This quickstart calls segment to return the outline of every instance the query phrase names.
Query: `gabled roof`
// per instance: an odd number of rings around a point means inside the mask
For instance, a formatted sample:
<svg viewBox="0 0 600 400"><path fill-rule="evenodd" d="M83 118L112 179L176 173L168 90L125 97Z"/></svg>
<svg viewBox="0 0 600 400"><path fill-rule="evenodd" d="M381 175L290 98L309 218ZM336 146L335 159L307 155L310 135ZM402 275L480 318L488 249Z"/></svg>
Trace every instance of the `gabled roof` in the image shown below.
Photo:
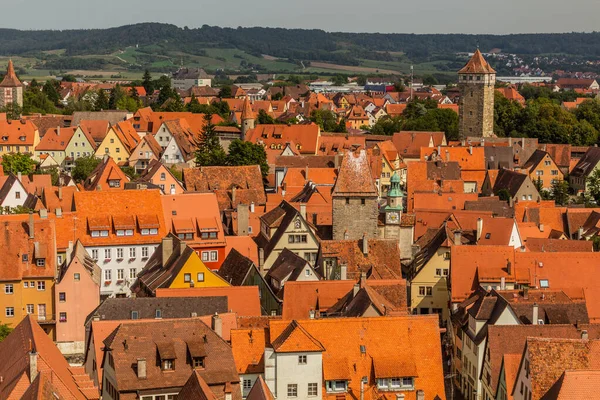
<svg viewBox="0 0 600 400"><path fill-rule="evenodd" d="M64 151L69 143L74 134L77 128L71 127L69 128L54 128L48 129L43 137L38 144L35 149L37 151Z"/></svg>
<svg viewBox="0 0 600 400"><path fill-rule="evenodd" d="M289 323L289 324L272 342L272 346L275 351L279 353L315 352L323 352L325 349L321 343L313 337L300 325L294 320Z"/></svg>
<svg viewBox="0 0 600 400"><path fill-rule="evenodd" d="M284 248L270 267L265 277L268 278L275 279L280 282L289 276L288 281L295 281L300 274L309 263L304 259L287 248Z"/></svg>
<svg viewBox="0 0 600 400"><path fill-rule="evenodd" d="M200 374L198 370L193 370L192 374L177 396L183 399L206 400L217 400L217 398Z"/></svg>
<svg viewBox="0 0 600 400"><path fill-rule="evenodd" d="M256 373L261 374L265 372L264 355L265 344L267 346L267 337L265 328L258 328L240 329L231 330L231 345L238 374L252 374Z"/></svg>
<svg viewBox="0 0 600 400"><path fill-rule="evenodd" d="M50 338L34 320L31 315L27 315L0 344L0 353L2 357L2 363L0 363L0 374L3 378L0 384L0 398L6 399L15 397L19 398L26 392L39 392L40 382L34 380L33 385L38 385L38 388L29 388L31 380L29 375L30 371L30 352L37 353L37 372L47 371L53 383L53 387L62 398L86 400L85 399L98 399L98 391L88 379L75 378L73 371L63 356ZM92 393L85 388L93 388ZM46 382L46 376L42 381Z"/></svg>
<svg viewBox="0 0 600 400"><path fill-rule="evenodd" d="M600 393L600 370L567 370L562 375L550 389L546 393L540 400L585 400L593 398Z"/></svg>
<svg viewBox="0 0 600 400"><path fill-rule="evenodd" d="M494 185L493 190L494 194L498 195L499 191L506 189L510 194L513 198L526 180L527 180L528 176L520 173L505 169L500 169Z"/></svg>
<svg viewBox="0 0 600 400"><path fill-rule="evenodd" d="M398 151L400 156L404 158L420 158L421 154L421 147L435 147L445 145L446 141L444 132L429 132L407 131L402 131L398 133L394 133L392 140Z"/></svg>
<svg viewBox="0 0 600 400"><path fill-rule="evenodd" d="M484 58L478 48L471 58L467 63L462 69L457 72L460 74L495 74L496 72L489 64Z"/></svg>
<svg viewBox="0 0 600 400"><path fill-rule="evenodd" d="M129 182L130 180L114 161L111 157L105 156L84 182L84 189L88 191L107 190L115 190L122 189L125 183ZM111 187L108 181L119 181L119 187Z"/></svg>
<svg viewBox="0 0 600 400"><path fill-rule="evenodd" d="M586 178L596 167L600 161L600 147L589 147L585 153L579 160L575 166L570 172L570 176L575 177L582 177Z"/></svg>
<svg viewBox="0 0 600 400"><path fill-rule="evenodd" d="M285 287L284 294L282 316L283 320L302 319L308 319L310 310L318 312L327 310L348 294L355 284L355 280L324 280L322 281L302 281L288 282Z"/></svg>
<svg viewBox="0 0 600 400"><path fill-rule="evenodd" d="M252 388L248 394L245 400L276 400L261 375L259 375Z"/></svg>
<svg viewBox="0 0 600 400"><path fill-rule="evenodd" d="M110 124L108 120L80 120L79 127L88 135L97 143L101 143L108 133L110 128Z"/></svg>
<svg viewBox="0 0 600 400"><path fill-rule="evenodd" d="M223 279L233 286L242 286L251 268L257 268L253 261L243 255L234 248L232 248L223 262L217 272Z"/></svg>
<svg viewBox="0 0 600 400"><path fill-rule="evenodd" d="M39 132L36 126L30 120L0 120L0 145L6 145L29 146L34 146L35 142L36 132L39 136ZM29 150L33 152L33 147Z"/></svg>
<svg viewBox="0 0 600 400"><path fill-rule="evenodd" d="M377 191L372 176L368 158L366 151L361 150L358 152L349 152L344 155L340 168L338 177L333 190L332 196L359 196L363 197L372 196L377 196Z"/></svg>
<svg viewBox="0 0 600 400"><path fill-rule="evenodd" d="M240 316L261 316L261 307L258 286L227 286L225 287L182 288L170 289L162 289L160 288L156 290L156 297L204 297L227 296L228 300L228 308L231 312L235 312Z"/></svg>

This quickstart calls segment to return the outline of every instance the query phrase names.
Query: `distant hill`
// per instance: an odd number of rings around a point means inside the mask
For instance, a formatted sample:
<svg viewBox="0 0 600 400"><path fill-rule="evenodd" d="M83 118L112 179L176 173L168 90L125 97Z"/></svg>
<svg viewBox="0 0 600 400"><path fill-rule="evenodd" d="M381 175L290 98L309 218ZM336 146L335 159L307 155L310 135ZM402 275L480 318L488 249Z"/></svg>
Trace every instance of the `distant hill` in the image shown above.
<svg viewBox="0 0 600 400"><path fill-rule="evenodd" d="M51 31L27 31L0 29L0 55L30 57L41 61L34 68L61 69L110 69L119 63L131 70L139 70L149 66L156 70L172 69L185 60L187 64L207 66L218 70L220 62L226 70L245 60L252 70L262 63L263 70L282 71L303 68L310 60L348 66L359 66L406 71L408 63L422 63L446 61L432 66L433 71L455 71L464 60L455 56L457 52L471 52L479 45L483 52L496 49L525 56L548 54L559 54L579 59L600 58L600 33L524 34L502 35L430 34L426 35L408 34L346 33L317 30L271 28L222 28L205 25L195 29L181 28L171 24L144 23L106 29ZM263 60L280 60L280 65L264 65ZM202 57L219 61L211 63Z"/></svg>

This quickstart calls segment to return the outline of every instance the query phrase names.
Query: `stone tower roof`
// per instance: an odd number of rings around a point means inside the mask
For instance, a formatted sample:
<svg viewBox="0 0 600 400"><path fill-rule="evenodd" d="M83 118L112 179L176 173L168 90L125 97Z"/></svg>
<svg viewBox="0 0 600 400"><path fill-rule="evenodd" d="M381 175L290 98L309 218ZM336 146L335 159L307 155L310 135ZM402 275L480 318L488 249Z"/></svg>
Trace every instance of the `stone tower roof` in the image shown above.
<svg viewBox="0 0 600 400"><path fill-rule="evenodd" d="M248 96L246 96L244 100L243 108L242 110L241 119L242 121L250 119L253 120L256 118L255 114L250 103L250 101Z"/></svg>
<svg viewBox="0 0 600 400"><path fill-rule="evenodd" d="M496 72L489 64L484 58L478 48L472 57L468 62L458 73L461 74L495 74Z"/></svg>
<svg viewBox="0 0 600 400"><path fill-rule="evenodd" d="M20 87L23 85L17 77L15 72L14 67L12 60L9 60L7 71L7 72L4 78L0 84L0 87Z"/></svg>
<svg viewBox="0 0 600 400"><path fill-rule="evenodd" d="M377 196L378 193L374 184L370 168L369 161L367 154L363 149L358 152L349 152L344 155L340 168L338 177L333 191L333 195L348 196L348 195L363 196Z"/></svg>

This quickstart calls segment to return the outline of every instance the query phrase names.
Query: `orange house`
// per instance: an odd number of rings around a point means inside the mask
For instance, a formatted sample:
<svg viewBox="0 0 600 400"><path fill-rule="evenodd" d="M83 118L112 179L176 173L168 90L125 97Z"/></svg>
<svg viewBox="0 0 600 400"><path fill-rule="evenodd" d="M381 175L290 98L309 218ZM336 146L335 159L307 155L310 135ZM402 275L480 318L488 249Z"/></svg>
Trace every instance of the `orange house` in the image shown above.
<svg viewBox="0 0 600 400"><path fill-rule="evenodd" d="M564 180L564 175L550 154L541 150L536 150L526 162L523 167L527 172L534 183L541 182L541 188L545 190L550 190L554 182Z"/></svg>

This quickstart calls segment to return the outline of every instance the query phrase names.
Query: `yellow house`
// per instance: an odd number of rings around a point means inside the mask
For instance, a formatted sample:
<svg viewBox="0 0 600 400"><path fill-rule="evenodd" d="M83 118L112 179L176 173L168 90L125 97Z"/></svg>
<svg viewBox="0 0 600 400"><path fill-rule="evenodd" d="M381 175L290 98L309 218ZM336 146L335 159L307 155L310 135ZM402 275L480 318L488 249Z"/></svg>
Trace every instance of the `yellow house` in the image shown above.
<svg viewBox="0 0 600 400"><path fill-rule="evenodd" d="M450 270L450 243L446 234L446 227L442 226L435 234L425 234L416 244L421 245L421 249L416 255L409 270L410 292L410 307L413 314L438 314L445 321L448 317L448 282Z"/></svg>
<svg viewBox="0 0 600 400"><path fill-rule="evenodd" d="M34 150L38 145L40 141L39 132L38 128L30 121L26 120L19 120L7 121L0 121L0 156L11 153L27 153L34 155Z"/></svg>
<svg viewBox="0 0 600 400"><path fill-rule="evenodd" d="M20 215L18 216L3 216L3 225L6 234L0 238L1 246L4 253L0 260L0 324L7 324L14 329L26 315L30 314L54 340L55 328L58 318L54 310L54 282L56 267L56 251L55 226L54 221L46 219L34 219L33 215Z"/></svg>
<svg viewBox="0 0 600 400"><path fill-rule="evenodd" d="M96 149L96 157L101 158L106 154L110 155L117 163L125 161L128 161L130 154L139 143L141 139L129 121L123 121L109 128L108 132Z"/></svg>
<svg viewBox="0 0 600 400"><path fill-rule="evenodd" d="M382 160L382 166L381 175L379 180L380 196L385 196L390 186L390 179L394 172L397 172L402 186L404 186L406 182L406 167L401 158L395 146L391 140L385 141L376 144L375 148L379 150Z"/></svg>
<svg viewBox="0 0 600 400"><path fill-rule="evenodd" d="M198 254L182 240L170 232L162 241L137 277L136 281L132 287L132 292L141 297L152 297L156 295L156 289L163 289L170 288L175 289L209 287L225 287L231 285L209 269L202 261Z"/></svg>

